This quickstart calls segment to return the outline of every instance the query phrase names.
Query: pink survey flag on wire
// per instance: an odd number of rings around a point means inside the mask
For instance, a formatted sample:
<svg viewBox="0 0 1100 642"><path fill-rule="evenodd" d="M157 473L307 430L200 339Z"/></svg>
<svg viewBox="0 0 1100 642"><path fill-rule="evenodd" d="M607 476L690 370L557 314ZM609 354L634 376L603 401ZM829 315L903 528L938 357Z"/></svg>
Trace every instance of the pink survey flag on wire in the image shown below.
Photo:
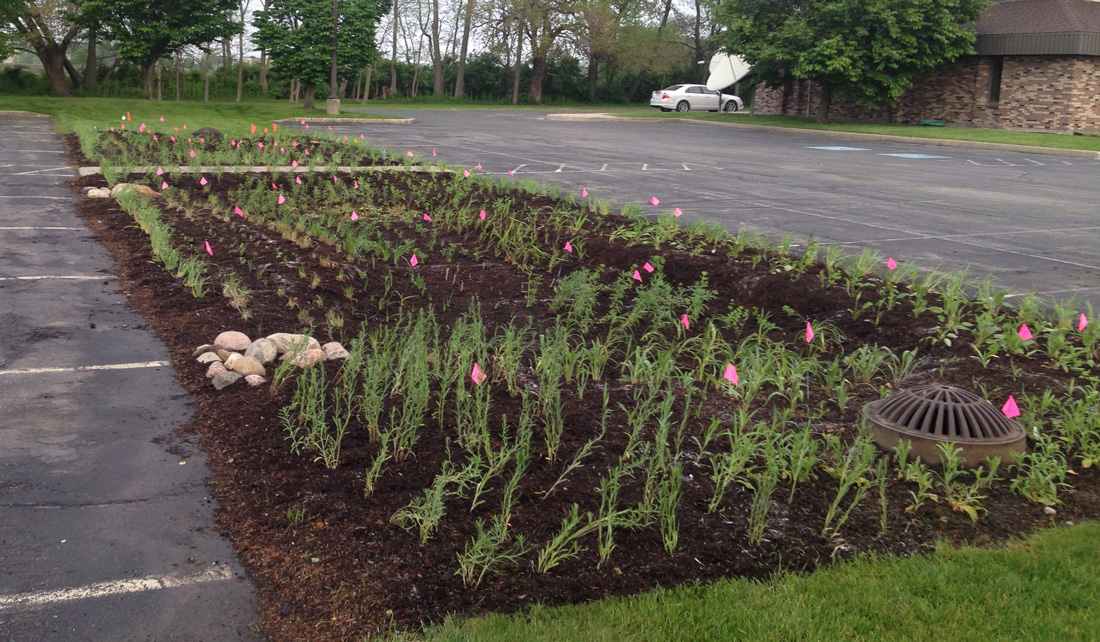
<svg viewBox="0 0 1100 642"><path fill-rule="evenodd" d="M655 269L649 262L647 262L641 267L648 273L653 273Z"/></svg>
<svg viewBox="0 0 1100 642"><path fill-rule="evenodd" d="M641 282L642 278L638 270L634 270L632 277L635 280Z"/></svg>
<svg viewBox="0 0 1100 642"><path fill-rule="evenodd" d="M146 127L145 123L141 123L141 124L139 127L139 133L145 132L144 131Z"/></svg>
<svg viewBox="0 0 1100 642"><path fill-rule="evenodd" d="M332 131L332 126L330 125L326 128L330 131Z"/></svg>
<svg viewBox="0 0 1100 642"><path fill-rule="evenodd" d="M357 190L359 188L359 184L357 180L354 180L353 183L353 188Z"/></svg>
<svg viewBox="0 0 1100 642"><path fill-rule="evenodd" d="M480 210L479 215L479 219L481 220L485 220L486 218L486 214L485 210Z"/></svg>
<svg viewBox="0 0 1100 642"><path fill-rule="evenodd" d="M271 184L272 189L276 191L278 190L278 189L277 185L273 182Z"/></svg>
<svg viewBox="0 0 1100 642"><path fill-rule="evenodd" d="M285 147L280 146L280 153L284 153L286 152Z"/></svg>
<svg viewBox="0 0 1100 642"><path fill-rule="evenodd" d="M581 196L583 198L587 198L589 193L588 192L586 188L582 187Z"/></svg>
<svg viewBox="0 0 1100 642"><path fill-rule="evenodd" d="M431 216L426 213L424 214L423 215L423 220L427 222L431 222L432 220Z"/></svg>
<svg viewBox="0 0 1100 642"><path fill-rule="evenodd" d="M676 218L681 217L683 213L681 209L679 207L675 207L673 213Z"/></svg>
<svg viewBox="0 0 1100 642"><path fill-rule="evenodd" d="M297 167L298 165L297 161L296 160L292 160L291 166L293 167Z"/></svg>
<svg viewBox="0 0 1100 642"><path fill-rule="evenodd" d="M160 122L164 122L165 120L163 116L162 116L159 118Z"/></svg>
<svg viewBox="0 0 1100 642"><path fill-rule="evenodd" d="M278 204L280 205L285 203L285 199L283 195L281 194L279 194L278 200Z"/></svg>
<svg viewBox="0 0 1100 642"><path fill-rule="evenodd" d="M355 211L352 211L350 217L351 220L354 221L358 220L359 217Z"/></svg>
<svg viewBox="0 0 1100 642"><path fill-rule="evenodd" d="M815 336L814 331L810 322L806 323L805 341L808 343L812 342Z"/></svg>
<svg viewBox="0 0 1100 642"><path fill-rule="evenodd" d="M730 382L734 385L737 386L739 381L738 376L736 369L732 363L727 363L725 370L723 374L723 378Z"/></svg>
<svg viewBox="0 0 1100 642"><path fill-rule="evenodd" d="M162 168L160 167L157 168L156 175L158 176L163 175L164 172Z"/></svg>
<svg viewBox="0 0 1100 642"><path fill-rule="evenodd" d="M263 142L261 141L262 142L258 142L258 148L262 149L264 146Z"/></svg>
<svg viewBox="0 0 1100 642"><path fill-rule="evenodd" d="M337 184L338 182L337 176L335 175L332 176L332 177L334 184Z"/></svg>
<svg viewBox="0 0 1100 642"><path fill-rule="evenodd" d="M200 177L200 182L199 180L200 185L204 186L207 185L208 181L204 178L206 177Z"/></svg>
<svg viewBox="0 0 1100 642"><path fill-rule="evenodd" d="M307 155L311 155L310 150L306 149L304 149L304 154Z"/></svg>
<svg viewBox="0 0 1100 642"><path fill-rule="evenodd" d="M162 181L161 189L164 190L168 188L168 185L166 181L164 181L163 183Z"/></svg>
<svg viewBox="0 0 1100 642"><path fill-rule="evenodd" d="M479 161L476 166L478 170L483 170L482 165Z"/></svg>
<svg viewBox="0 0 1100 642"><path fill-rule="evenodd" d="M302 184L302 181L299 175L295 177L295 182L298 184Z"/></svg>
<svg viewBox="0 0 1100 642"><path fill-rule="evenodd" d="M154 142L156 142L159 140L156 134L152 134L154 135L152 137Z"/></svg>
<svg viewBox="0 0 1100 642"><path fill-rule="evenodd" d="M508 170L508 175L510 176L514 176L514 170Z"/></svg>
<svg viewBox="0 0 1100 642"><path fill-rule="evenodd" d="M1026 341L1030 340L1034 337L1031 332L1026 323L1023 323L1020 327L1018 331L1018 335L1022 340Z"/></svg>
<svg viewBox="0 0 1100 642"><path fill-rule="evenodd" d="M1083 332L1088 325L1088 320L1085 314L1081 313L1079 319L1078 330Z"/></svg>
<svg viewBox="0 0 1100 642"><path fill-rule="evenodd" d="M660 200L655 196L653 196L650 201L653 206L657 206L660 204Z"/></svg>
<svg viewBox="0 0 1100 642"><path fill-rule="evenodd" d="M170 141L174 143L176 142L176 138L174 135L170 137Z"/></svg>
<svg viewBox="0 0 1100 642"><path fill-rule="evenodd" d="M211 256L213 255L212 249L209 243L209 241L205 241L205 249L207 253Z"/></svg>
<svg viewBox="0 0 1100 642"><path fill-rule="evenodd" d="M195 154L194 150L190 150L189 155L190 158L195 158L196 154Z"/></svg>
<svg viewBox="0 0 1100 642"><path fill-rule="evenodd" d="M361 139L365 139L365 134L361 133L359 137Z"/></svg>
<svg viewBox="0 0 1100 642"><path fill-rule="evenodd" d="M1012 418L1020 416L1021 414L1016 401L1013 396L1010 395L1002 408L1002 411L1007 418Z"/></svg>
<svg viewBox="0 0 1100 642"><path fill-rule="evenodd" d="M414 157L414 153L411 151L407 151L406 156L410 158L412 158Z"/></svg>
<svg viewBox="0 0 1100 642"><path fill-rule="evenodd" d="M690 329L690 325L688 316L689 315L685 314L681 316L680 322L684 327L686 329Z"/></svg>
<svg viewBox="0 0 1100 642"><path fill-rule="evenodd" d="M569 253L573 253L573 249L571 243L567 241L564 246L565 251Z"/></svg>
<svg viewBox="0 0 1100 642"><path fill-rule="evenodd" d="M410 265L414 267L419 263L419 260L415 253L411 257L410 261Z"/></svg>
<svg viewBox="0 0 1100 642"><path fill-rule="evenodd" d="M205 141L204 137L200 137L200 143L204 144L205 142Z"/></svg>
<svg viewBox="0 0 1100 642"><path fill-rule="evenodd" d="M463 170L463 175L465 178L469 178L470 176L470 172L467 170Z"/></svg>
<svg viewBox="0 0 1100 642"><path fill-rule="evenodd" d="M301 125L306 125L306 122L303 118L300 122Z"/></svg>
<svg viewBox="0 0 1100 642"><path fill-rule="evenodd" d="M475 362L471 372L470 377L475 384L479 386L483 384L487 377L487 376L480 368L477 362Z"/></svg>
<svg viewBox="0 0 1100 642"><path fill-rule="evenodd" d="M897 267L897 263L892 257L887 259L887 268L890 270L895 270Z"/></svg>
<svg viewBox="0 0 1100 642"><path fill-rule="evenodd" d="M432 152L432 157L436 157L437 155L437 153L435 149L433 149Z"/></svg>
<svg viewBox="0 0 1100 642"><path fill-rule="evenodd" d="M243 218L244 214L239 206L235 206L234 209L234 213Z"/></svg>

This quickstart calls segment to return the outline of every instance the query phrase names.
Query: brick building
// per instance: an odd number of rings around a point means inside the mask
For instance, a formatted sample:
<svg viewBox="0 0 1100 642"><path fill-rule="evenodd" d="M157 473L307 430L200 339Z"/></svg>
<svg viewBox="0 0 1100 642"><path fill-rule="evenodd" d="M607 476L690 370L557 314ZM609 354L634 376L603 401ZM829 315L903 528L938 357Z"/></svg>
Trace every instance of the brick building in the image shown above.
<svg viewBox="0 0 1100 642"><path fill-rule="evenodd" d="M976 53L914 78L914 87L903 95L894 109L869 110L834 92L829 114L830 119L904 123L935 119L949 124L996 128L1100 133L1100 0L998 0L973 27L977 33ZM799 81L777 90L759 86L754 93L754 114L815 115L820 94L812 81Z"/></svg>

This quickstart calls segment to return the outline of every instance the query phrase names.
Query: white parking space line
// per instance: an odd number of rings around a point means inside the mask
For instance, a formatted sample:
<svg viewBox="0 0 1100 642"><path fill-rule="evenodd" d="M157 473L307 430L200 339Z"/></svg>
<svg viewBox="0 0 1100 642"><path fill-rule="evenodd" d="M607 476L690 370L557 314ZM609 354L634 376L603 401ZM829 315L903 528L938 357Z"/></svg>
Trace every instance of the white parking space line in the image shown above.
<svg viewBox="0 0 1100 642"><path fill-rule="evenodd" d="M79 372L133 369L160 367L170 366L169 361L151 361L149 362L142 362L88 366L60 367L37 368L14 370L0 370L0 376L7 375L22 375Z"/></svg>
<svg viewBox="0 0 1100 642"><path fill-rule="evenodd" d="M48 280L72 280L76 281L105 280L112 278L108 275L92 276L84 276L62 275L53 276L47 275L38 275L36 276L0 277L0 281L25 281Z"/></svg>
<svg viewBox="0 0 1100 642"><path fill-rule="evenodd" d="M64 200L69 201L74 199L74 196L53 196L31 195L10 195L2 197L6 199L34 199L57 200Z"/></svg>
<svg viewBox="0 0 1100 642"><path fill-rule="evenodd" d="M232 579L234 573L227 565L218 565L210 568L196 575L184 576L167 575L97 583L75 588L0 596L0 612L18 609L27 609L80 600L121 595L221 581Z"/></svg>

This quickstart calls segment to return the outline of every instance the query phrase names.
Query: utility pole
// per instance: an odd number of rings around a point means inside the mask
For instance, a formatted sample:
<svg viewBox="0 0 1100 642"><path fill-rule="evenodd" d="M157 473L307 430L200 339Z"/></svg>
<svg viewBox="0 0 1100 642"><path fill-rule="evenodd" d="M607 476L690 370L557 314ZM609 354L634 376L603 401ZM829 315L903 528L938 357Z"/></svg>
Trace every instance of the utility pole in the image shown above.
<svg viewBox="0 0 1100 642"><path fill-rule="evenodd" d="M326 101L326 114L335 115L340 113L340 100L337 93L337 73L338 51L338 25L339 11L338 6L339 0L332 0L333 18L333 26L332 49L330 76L330 90L328 99Z"/></svg>

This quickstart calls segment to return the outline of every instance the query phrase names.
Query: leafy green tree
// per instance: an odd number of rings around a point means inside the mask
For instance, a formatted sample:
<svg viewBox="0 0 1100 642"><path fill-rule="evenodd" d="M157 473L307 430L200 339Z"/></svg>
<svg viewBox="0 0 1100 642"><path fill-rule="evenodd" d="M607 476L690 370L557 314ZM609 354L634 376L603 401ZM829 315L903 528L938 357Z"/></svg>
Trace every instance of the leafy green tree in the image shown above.
<svg viewBox="0 0 1100 642"><path fill-rule="evenodd" d="M238 33L243 26L233 19L238 0L189 0L185 2L175 2L168 0L83 0L80 4L81 11L80 20L84 25L97 26L99 34L117 42L120 57L138 64L141 69L144 91L152 97L155 66L164 57L173 55L189 46L204 47L210 43Z"/></svg>
<svg viewBox="0 0 1100 642"><path fill-rule="evenodd" d="M754 77L775 88L793 79L810 79L822 88L818 119L825 121L833 92L843 91L868 108L894 106L901 95L912 86L914 75L973 52L974 32L963 25L978 20L989 5L988 0L723 0L718 18L729 28L720 38L725 50L743 57L753 68Z"/></svg>
<svg viewBox="0 0 1100 642"><path fill-rule="evenodd" d="M70 75L75 86L79 87L82 79L68 59L68 49L82 28L72 20L76 7L68 0L0 0L0 32L4 33L0 41L0 61L11 54L13 50L34 53L41 62L52 94L60 96L68 95L69 90L66 73Z"/></svg>
<svg viewBox="0 0 1100 642"><path fill-rule="evenodd" d="M312 108L316 85L328 82L332 63L333 9L331 0L270 0L265 11L255 11L253 42L258 46L265 48L272 60L272 71L286 78L297 78L302 85L306 108ZM358 71L378 58L375 36L378 20L390 11L391 0L339 0L338 45L338 73L341 78L355 78Z"/></svg>

